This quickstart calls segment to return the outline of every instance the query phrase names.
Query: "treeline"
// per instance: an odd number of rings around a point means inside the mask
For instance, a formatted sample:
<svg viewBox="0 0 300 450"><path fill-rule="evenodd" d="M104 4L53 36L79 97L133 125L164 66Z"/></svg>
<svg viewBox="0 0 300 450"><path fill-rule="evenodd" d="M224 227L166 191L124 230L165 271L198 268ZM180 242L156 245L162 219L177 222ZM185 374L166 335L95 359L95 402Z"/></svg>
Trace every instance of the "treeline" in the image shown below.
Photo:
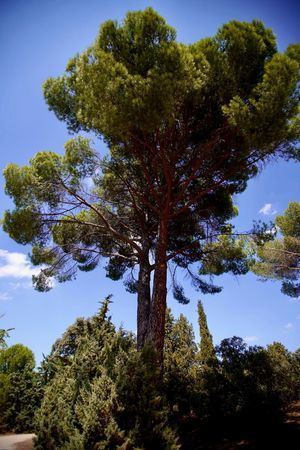
<svg viewBox="0 0 300 450"><path fill-rule="evenodd" d="M182 314L176 320L169 309L167 314L163 377L156 373L153 351L149 347L137 353L135 338L133 334L122 329L116 330L108 314L109 302L107 297L96 315L89 319L78 319L54 345L49 356L45 358L38 371L34 371L34 360L32 352L20 344L1 350L0 357L1 408L2 428L19 431L34 431L37 435L36 448L42 450L66 449L70 450L81 449L145 449L213 448L203 443L209 434L209 439L217 438L225 428L256 429L263 423L279 424L285 407L300 397L300 349L290 353L281 343L273 343L265 348L258 346L249 346L239 337L224 339L219 346L214 347L202 304L198 305L201 345L195 342L193 327Z"/></svg>

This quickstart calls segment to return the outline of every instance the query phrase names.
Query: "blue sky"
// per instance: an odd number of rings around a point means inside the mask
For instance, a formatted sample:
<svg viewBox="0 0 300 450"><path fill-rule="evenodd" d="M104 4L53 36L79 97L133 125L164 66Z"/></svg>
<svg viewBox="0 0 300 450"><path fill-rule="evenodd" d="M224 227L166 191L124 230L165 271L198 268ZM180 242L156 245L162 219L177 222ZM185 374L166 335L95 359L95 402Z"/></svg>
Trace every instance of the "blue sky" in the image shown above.
<svg viewBox="0 0 300 450"><path fill-rule="evenodd" d="M215 34L219 26L231 19L248 20L259 18L277 34L279 50L284 50L289 43L299 41L299 26L300 12L294 1L190 0L167 0L155 1L133 0L46 0L40 1L0 0L1 102L0 107L0 171L10 162L24 164L39 150L61 151L64 143L69 137L64 124L59 122L47 108L42 95L41 86L45 79L62 73L69 58L87 47L95 38L99 25L107 19L121 20L128 10L139 9L151 6L167 19L168 23L177 28L178 40L188 43ZM102 269L86 274L79 274L77 280L55 287L51 292L44 294L35 292L30 285L30 278L33 270L28 261L27 255L30 249L16 244L0 229L0 314L4 314L0 322L0 327L14 327L9 344L20 342L29 346L35 353L38 362L43 354L47 354L52 344L78 316L90 316L96 312L100 300L110 293L114 294L111 312L114 322L132 330L136 329L136 302L134 296L126 293L121 282L113 282L106 278ZM224 286L223 293L213 296L202 296L215 343L226 337L237 335L247 339L248 343L263 345L279 340L292 351L299 347L300 315L300 302L280 294L280 283L259 282L253 274L242 277L224 276L215 281ZM236 222L240 230L250 229L253 219L272 219L274 212L282 213L290 201L299 200L299 166L293 163L274 162L262 171L258 177L250 182L247 190L235 200L239 208L240 214ZM184 313L194 325L198 336L196 308L197 299L202 297L185 281L186 291L192 300L188 306L179 305L170 296L169 303L175 314ZM0 198L0 215L11 206L10 199L3 193L3 180L1 177ZM96 142L96 146L102 154L104 150L102 142Z"/></svg>

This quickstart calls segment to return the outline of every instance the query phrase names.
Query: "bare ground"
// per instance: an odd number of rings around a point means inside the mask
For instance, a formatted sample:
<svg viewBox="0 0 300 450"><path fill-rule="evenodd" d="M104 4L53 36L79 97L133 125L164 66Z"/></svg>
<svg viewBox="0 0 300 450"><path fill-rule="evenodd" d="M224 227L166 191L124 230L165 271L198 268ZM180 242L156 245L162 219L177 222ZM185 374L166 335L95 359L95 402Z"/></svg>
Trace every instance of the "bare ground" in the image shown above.
<svg viewBox="0 0 300 450"><path fill-rule="evenodd" d="M33 440L34 434L6 434L0 436L0 450L29 450L33 449Z"/></svg>

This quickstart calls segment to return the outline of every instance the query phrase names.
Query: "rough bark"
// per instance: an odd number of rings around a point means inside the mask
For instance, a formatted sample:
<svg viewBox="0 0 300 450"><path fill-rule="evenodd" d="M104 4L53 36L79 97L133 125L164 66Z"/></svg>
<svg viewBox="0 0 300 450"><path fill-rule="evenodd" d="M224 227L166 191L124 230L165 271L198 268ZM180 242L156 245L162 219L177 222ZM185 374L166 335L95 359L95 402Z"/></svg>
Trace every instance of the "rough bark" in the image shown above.
<svg viewBox="0 0 300 450"><path fill-rule="evenodd" d="M148 257L143 261L141 261L139 273L138 284L137 311L137 349L140 350L143 348L149 333L150 304L151 299L150 290L150 278L151 272Z"/></svg>
<svg viewBox="0 0 300 450"><path fill-rule="evenodd" d="M165 330L166 301L167 291L167 264L166 260L167 244L167 220L161 222L160 226L155 259L155 266L151 307L150 318L150 341L156 350L157 358L157 363L162 369L163 359L163 354Z"/></svg>

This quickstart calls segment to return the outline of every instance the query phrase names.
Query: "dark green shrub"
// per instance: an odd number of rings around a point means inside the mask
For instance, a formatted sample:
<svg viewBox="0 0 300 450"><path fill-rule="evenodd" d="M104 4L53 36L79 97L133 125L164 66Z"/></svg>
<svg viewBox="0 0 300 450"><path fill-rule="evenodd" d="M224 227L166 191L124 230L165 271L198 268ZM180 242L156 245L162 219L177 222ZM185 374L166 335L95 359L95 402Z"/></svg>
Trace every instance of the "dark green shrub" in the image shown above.
<svg viewBox="0 0 300 450"><path fill-rule="evenodd" d="M179 448L174 432L168 425L168 411L159 392L158 375L154 370L153 353L148 349L139 354L135 349L135 341L132 335L121 330L116 331L107 314L109 299L107 299L97 315L88 320L78 319L56 343L51 354L44 362L42 372L46 384L44 398L36 419L37 449L50 450L61 448L66 450L139 449L175 450Z"/></svg>

